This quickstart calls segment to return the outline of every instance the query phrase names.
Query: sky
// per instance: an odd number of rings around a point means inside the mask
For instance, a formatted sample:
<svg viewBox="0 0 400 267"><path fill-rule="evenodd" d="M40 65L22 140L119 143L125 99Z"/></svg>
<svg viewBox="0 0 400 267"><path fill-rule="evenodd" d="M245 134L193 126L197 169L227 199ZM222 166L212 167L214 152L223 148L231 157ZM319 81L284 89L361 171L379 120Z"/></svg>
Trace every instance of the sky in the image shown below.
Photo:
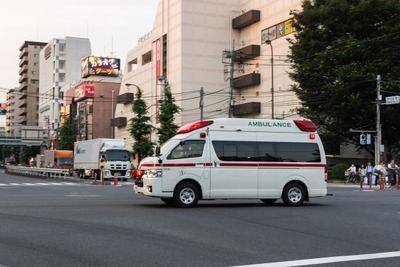
<svg viewBox="0 0 400 267"><path fill-rule="evenodd" d="M89 38L91 43L92 55L99 56L114 56L121 59L121 67L123 71L127 52L137 46L139 38L152 30L159 0L95 0L80 1L76 0L61 1L47 0L20 0L18 1L6 1L1 4L2 21L0 25L0 35L1 41L0 56L2 63L0 67L0 102L5 89L10 89L19 86L19 49L24 41L31 41L48 42L54 38L63 38L67 36Z"/></svg>

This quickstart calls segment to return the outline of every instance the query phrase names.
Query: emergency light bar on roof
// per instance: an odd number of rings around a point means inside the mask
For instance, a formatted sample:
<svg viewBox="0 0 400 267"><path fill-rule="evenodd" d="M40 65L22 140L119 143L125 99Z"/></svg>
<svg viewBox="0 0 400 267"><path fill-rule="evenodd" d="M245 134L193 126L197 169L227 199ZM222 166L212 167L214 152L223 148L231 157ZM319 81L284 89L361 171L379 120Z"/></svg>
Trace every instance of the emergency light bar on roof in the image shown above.
<svg viewBox="0 0 400 267"><path fill-rule="evenodd" d="M313 122L312 121L302 120L294 120L294 121L297 126L301 131L310 132L315 132L317 129Z"/></svg>
<svg viewBox="0 0 400 267"><path fill-rule="evenodd" d="M213 122L212 120L209 120L205 121L201 121L189 124L187 124L179 128L177 134L187 133L212 124Z"/></svg>
<svg viewBox="0 0 400 267"><path fill-rule="evenodd" d="M216 119L196 122L185 125L179 128L177 134L181 134L188 133L213 124L217 124L219 129L242 131L250 131L248 130L257 131L291 131L291 132L299 130L303 132L316 132L316 127L311 121L303 120L257 120L253 119L223 118L219 118L221 119ZM295 124L297 128L293 126Z"/></svg>

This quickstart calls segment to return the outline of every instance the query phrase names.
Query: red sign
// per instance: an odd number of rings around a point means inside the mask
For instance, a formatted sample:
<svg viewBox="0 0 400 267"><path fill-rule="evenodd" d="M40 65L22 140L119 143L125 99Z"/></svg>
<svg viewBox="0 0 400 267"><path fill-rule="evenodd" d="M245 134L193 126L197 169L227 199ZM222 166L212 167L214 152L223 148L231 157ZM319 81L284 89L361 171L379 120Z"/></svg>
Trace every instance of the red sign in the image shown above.
<svg viewBox="0 0 400 267"><path fill-rule="evenodd" d="M161 76L161 41L162 40L158 39L156 41L156 80L157 78L155 85L156 83L156 123L160 122L159 121L159 106L158 97L159 93L158 77Z"/></svg>
<svg viewBox="0 0 400 267"><path fill-rule="evenodd" d="M94 96L94 85L90 85L86 84L81 86L75 90L75 101L84 98L93 98Z"/></svg>

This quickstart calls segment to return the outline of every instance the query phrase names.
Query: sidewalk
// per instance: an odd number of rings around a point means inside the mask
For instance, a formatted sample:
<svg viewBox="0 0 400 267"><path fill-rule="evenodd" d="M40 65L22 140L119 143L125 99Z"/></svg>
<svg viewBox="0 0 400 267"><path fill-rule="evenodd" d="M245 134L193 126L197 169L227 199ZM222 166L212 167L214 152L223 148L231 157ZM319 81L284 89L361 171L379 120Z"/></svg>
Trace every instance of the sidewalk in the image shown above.
<svg viewBox="0 0 400 267"><path fill-rule="evenodd" d="M334 181L331 180L327 182L327 187L343 187L356 188L360 189L360 185L359 183L353 184L354 183L349 183L345 184L343 180L340 180ZM396 186L385 185L384 188L384 190L396 190ZM380 190L380 185L372 185L371 188L373 190ZM369 185L367 184L363 184L362 189L365 190L369 190ZM400 190L400 184L399 186L399 192Z"/></svg>

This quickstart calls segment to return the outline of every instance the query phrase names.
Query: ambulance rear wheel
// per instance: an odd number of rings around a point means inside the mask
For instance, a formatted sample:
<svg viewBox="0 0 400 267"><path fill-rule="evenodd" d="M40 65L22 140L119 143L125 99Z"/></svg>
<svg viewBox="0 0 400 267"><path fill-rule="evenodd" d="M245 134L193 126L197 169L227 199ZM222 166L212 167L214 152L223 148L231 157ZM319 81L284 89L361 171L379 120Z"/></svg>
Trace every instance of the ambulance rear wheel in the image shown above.
<svg viewBox="0 0 400 267"><path fill-rule="evenodd" d="M193 207L196 205L199 199L199 192L198 188L194 185L190 183L183 183L176 188L174 192L174 196L173 198L174 202L177 206L186 208Z"/></svg>
<svg viewBox="0 0 400 267"><path fill-rule="evenodd" d="M282 196L282 198L285 204L289 206L300 206L305 200L306 195L304 187L300 184L296 182L295 182L288 184L284 189Z"/></svg>

